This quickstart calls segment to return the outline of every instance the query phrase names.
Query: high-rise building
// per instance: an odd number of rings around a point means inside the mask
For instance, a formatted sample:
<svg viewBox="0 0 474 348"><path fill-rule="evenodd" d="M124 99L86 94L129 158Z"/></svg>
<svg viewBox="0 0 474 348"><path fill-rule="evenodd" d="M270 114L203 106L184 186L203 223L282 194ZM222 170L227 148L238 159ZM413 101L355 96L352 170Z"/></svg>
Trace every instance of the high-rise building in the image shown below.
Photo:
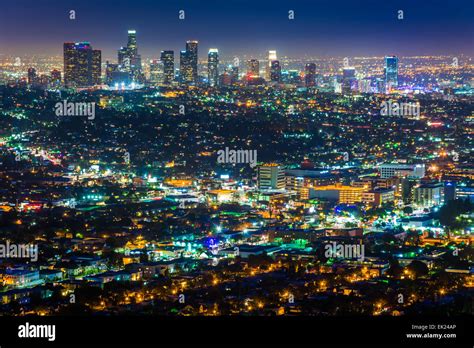
<svg viewBox="0 0 474 348"><path fill-rule="evenodd" d="M101 65L101 51L99 50L93 50L92 53L92 63L91 61L92 67L91 66L92 72L92 84L97 85L101 84L101 72L102 74Z"/></svg>
<svg viewBox="0 0 474 348"><path fill-rule="evenodd" d="M105 80L106 84L111 85L113 80L113 74L118 71L119 71L119 64L115 64L109 63L107 60L106 65Z"/></svg>
<svg viewBox="0 0 474 348"><path fill-rule="evenodd" d="M118 51L118 63L121 67L122 70L130 69L130 61L128 58L128 51L126 47L121 47Z"/></svg>
<svg viewBox="0 0 474 348"><path fill-rule="evenodd" d="M218 68L219 60L218 53L218 49L216 48L211 48L208 53L208 80L210 85L215 87L218 83L219 77Z"/></svg>
<svg viewBox="0 0 474 348"><path fill-rule="evenodd" d="M28 75L27 82L28 80L28 85L31 85L36 84L38 76L37 78L37 76L36 69L32 67L28 69Z"/></svg>
<svg viewBox="0 0 474 348"><path fill-rule="evenodd" d="M306 87L314 87L316 84L316 78L315 80L316 74L316 64L312 63L309 63L305 65L305 83Z"/></svg>
<svg viewBox="0 0 474 348"><path fill-rule="evenodd" d="M415 202L418 206L423 207L430 207L436 205L440 205L444 200L444 190L443 183L429 183L427 184L423 184L415 188Z"/></svg>
<svg viewBox="0 0 474 348"><path fill-rule="evenodd" d="M75 43L71 42L66 42L63 46L63 57L64 61L63 65L64 65L63 69L64 73L64 83L67 87L74 80L75 70Z"/></svg>
<svg viewBox="0 0 474 348"><path fill-rule="evenodd" d="M281 80L281 69L280 62L277 60L273 60L271 63L271 69L270 80L273 82L280 82Z"/></svg>
<svg viewBox="0 0 474 348"><path fill-rule="evenodd" d="M398 86L398 57L394 56L389 56L385 57L385 87L387 92L390 92L393 88L397 88Z"/></svg>
<svg viewBox="0 0 474 348"><path fill-rule="evenodd" d="M101 69L101 50L93 50L89 42L69 43L64 43L64 81L66 86L71 87L85 87L100 83Z"/></svg>
<svg viewBox="0 0 474 348"><path fill-rule="evenodd" d="M280 165L273 163L265 164L258 167L258 188L262 190L275 189L285 189L285 175L284 168Z"/></svg>
<svg viewBox="0 0 474 348"><path fill-rule="evenodd" d="M118 51L118 63L119 65L118 70L121 72L126 72L130 75L128 79L134 82L138 82L142 83L144 80L144 75L142 69L141 55L138 52L137 39L136 30L128 30L128 39L126 47L121 47Z"/></svg>
<svg viewBox="0 0 474 348"><path fill-rule="evenodd" d="M189 83L196 83L198 78L198 41L186 41L186 50L180 52L180 75L182 82Z"/></svg>
<svg viewBox="0 0 474 348"><path fill-rule="evenodd" d="M275 50L271 50L269 51L268 52L268 59L266 67L265 75L265 79L268 81L272 80L271 79L271 70L272 62L276 60L277 60L277 53Z"/></svg>
<svg viewBox="0 0 474 348"><path fill-rule="evenodd" d="M256 59L251 59L247 61L247 77L250 78L258 78L260 73L259 70L259 61Z"/></svg>
<svg viewBox="0 0 474 348"><path fill-rule="evenodd" d="M138 53L137 43L136 30L128 30L128 38L127 47L128 53L130 57L136 56Z"/></svg>
<svg viewBox="0 0 474 348"><path fill-rule="evenodd" d="M161 84L164 80L164 66L162 61L158 60L154 60L150 61L150 80L149 78L150 83L154 85Z"/></svg>
<svg viewBox="0 0 474 348"><path fill-rule="evenodd" d="M163 50L165 51L161 51L160 59L163 64L163 83L168 84L169 84L174 81L175 68L174 67L174 51L170 50Z"/></svg>
<svg viewBox="0 0 474 348"><path fill-rule="evenodd" d="M351 67L344 67L343 70L342 87L342 93L345 95L351 94L353 86L356 80L355 73L355 68Z"/></svg>
<svg viewBox="0 0 474 348"><path fill-rule="evenodd" d="M191 77L190 75L191 79L189 82L191 82L196 83L198 79L198 41L195 41L191 40L186 42L186 50L190 67Z"/></svg>
<svg viewBox="0 0 474 348"><path fill-rule="evenodd" d="M189 57L189 53L185 50L181 50L183 51L180 51L180 62L179 73L181 82L189 83L193 81L193 77L192 70Z"/></svg>

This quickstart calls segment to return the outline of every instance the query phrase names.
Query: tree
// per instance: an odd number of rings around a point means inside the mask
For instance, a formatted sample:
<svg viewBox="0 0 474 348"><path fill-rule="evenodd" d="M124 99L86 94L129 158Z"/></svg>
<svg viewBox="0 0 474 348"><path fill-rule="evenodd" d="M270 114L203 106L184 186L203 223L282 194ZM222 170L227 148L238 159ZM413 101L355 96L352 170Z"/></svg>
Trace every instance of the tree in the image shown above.
<svg viewBox="0 0 474 348"><path fill-rule="evenodd" d="M446 229L449 237L450 230L461 229L466 227L466 221L458 218L461 214L472 212L473 208L471 203L469 199L464 200L460 199L455 199L457 200L452 200L440 208L438 215L439 220L441 225L443 225Z"/></svg>
<svg viewBox="0 0 474 348"><path fill-rule="evenodd" d="M410 272L414 274L415 278L417 278L428 274L428 268L426 264L420 261L414 260L407 266L407 268Z"/></svg>
<svg viewBox="0 0 474 348"><path fill-rule="evenodd" d="M398 260L394 258L390 260L390 266L387 270L386 273L387 275L395 278L399 278L403 272L403 267L400 266Z"/></svg>

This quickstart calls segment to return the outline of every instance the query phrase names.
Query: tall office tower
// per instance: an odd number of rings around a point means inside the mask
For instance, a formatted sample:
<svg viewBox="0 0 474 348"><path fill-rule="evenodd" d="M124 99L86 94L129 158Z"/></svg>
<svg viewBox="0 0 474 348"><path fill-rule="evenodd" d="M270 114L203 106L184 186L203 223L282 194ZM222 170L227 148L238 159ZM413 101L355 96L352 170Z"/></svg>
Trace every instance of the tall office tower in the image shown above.
<svg viewBox="0 0 474 348"><path fill-rule="evenodd" d="M193 81L193 77L192 70L190 62L189 55L188 51L185 50L183 51L184 50L180 51L180 65L179 69L180 81L185 83L189 83Z"/></svg>
<svg viewBox="0 0 474 348"><path fill-rule="evenodd" d="M92 63L91 61L92 67L91 65L92 73L92 84L97 85L101 84L101 72L102 74L101 65L101 51L99 50L93 50L92 53Z"/></svg>
<svg viewBox="0 0 474 348"><path fill-rule="evenodd" d="M309 63L305 65L305 83L306 87L314 87L316 84L316 64L312 63Z"/></svg>
<svg viewBox="0 0 474 348"><path fill-rule="evenodd" d="M269 51L268 52L268 59L266 67L265 75L265 79L268 81L272 80L271 79L271 69L272 61L278 60L277 59L277 54L275 50L271 50Z"/></svg>
<svg viewBox="0 0 474 348"><path fill-rule="evenodd" d="M279 165L274 163L265 164L258 167L258 188L262 190L277 189L285 189L285 172L283 167Z"/></svg>
<svg viewBox="0 0 474 348"><path fill-rule="evenodd" d="M247 61L247 77L250 78L258 78L259 76L259 61L256 59L251 59Z"/></svg>
<svg viewBox="0 0 474 348"><path fill-rule="evenodd" d="M143 82L144 78L142 68L141 56L138 52L136 30L128 30L128 39L126 47L121 47L118 51L118 57L119 71L129 73L129 79L133 81Z"/></svg>
<svg viewBox="0 0 474 348"><path fill-rule="evenodd" d="M51 85L54 87L59 87L61 84L61 73L59 70L55 69L51 71Z"/></svg>
<svg viewBox="0 0 474 348"><path fill-rule="evenodd" d="M385 88L387 92L390 92L393 88L397 88L398 86L398 57L394 56L386 56L385 59Z"/></svg>
<svg viewBox="0 0 474 348"><path fill-rule="evenodd" d="M218 68L219 61L218 50L217 48L210 48L208 54L208 79L210 86L217 86L219 77Z"/></svg>
<svg viewBox="0 0 474 348"><path fill-rule="evenodd" d="M273 60L271 63L271 69L270 80L273 82L280 82L281 80L281 69L280 62L277 60Z"/></svg>
<svg viewBox="0 0 474 348"><path fill-rule="evenodd" d="M164 76L163 83L168 84L169 84L174 81L174 51L170 50L164 50L166 51L161 51L160 59L163 64L163 72Z"/></svg>
<svg viewBox="0 0 474 348"><path fill-rule="evenodd" d="M155 85L163 83L164 79L164 65L162 61L158 60L153 60L151 61L150 62L150 76L149 80L151 84Z"/></svg>
<svg viewBox="0 0 474 348"><path fill-rule="evenodd" d="M64 76L64 83L67 87L71 84L74 79L75 63L75 43L71 42L66 42L63 46L63 56L64 64L63 62L64 68L63 66Z"/></svg>
<svg viewBox="0 0 474 348"><path fill-rule="evenodd" d="M31 85L36 84L38 78L37 76L36 69L32 67L31 66L28 70L28 75L27 79L28 85Z"/></svg>
<svg viewBox="0 0 474 348"><path fill-rule="evenodd" d="M356 80L355 73L355 68L351 67L344 67L343 70L342 86L341 87L342 94L346 95L351 94L353 86Z"/></svg>
<svg viewBox="0 0 474 348"><path fill-rule="evenodd" d="M137 43L136 30L128 30L128 38L127 47L128 53L130 57L136 56L138 53Z"/></svg>
<svg viewBox="0 0 474 348"><path fill-rule="evenodd" d="M191 71L191 80L187 82L192 82L196 83L198 80L198 41L187 41L186 44L186 50L189 63Z"/></svg>
<svg viewBox="0 0 474 348"><path fill-rule="evenodd" d="M118 63L121 67L124 71L127 67L129 70L130 66L130 61L127 62L128 55L128 51L126 47L121 47L118 51Z"/></svg>
<svg viewBox="0 0 474 348"><path fill-rule="evenodd" d="M109 63L107 60L106 64L106 68L105 79L106 84L111 85L113 80L114 73L118 71L119 71L119 64L115 64Z"/></svg>
<svg viewBox="0 0 474 348"><path fill-rule="evenodd" d="M78 43L64 43L64 81L66 86L81 87L85 87L100 83L101 69L101 50L93 50L89 42L80 42Z"/></svg>
<svg viewBox="0 0 474 348"><path fill-rule="evenodd" d="M144 78L142 68L141 56L138 52L136 30L128 30L128 40L127 45L128 57L130 60L130 66L131 76L133 81L144 82Z"/></svg>

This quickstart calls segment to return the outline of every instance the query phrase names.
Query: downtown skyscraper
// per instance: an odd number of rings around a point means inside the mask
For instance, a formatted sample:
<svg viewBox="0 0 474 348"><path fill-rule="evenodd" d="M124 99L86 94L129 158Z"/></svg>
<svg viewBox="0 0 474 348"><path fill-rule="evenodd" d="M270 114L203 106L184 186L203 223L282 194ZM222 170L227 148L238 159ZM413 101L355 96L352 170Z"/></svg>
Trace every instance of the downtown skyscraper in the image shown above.
<svg viewBox="0 0 474 348"><path fill-rule="evenodd" d="M342 84L342 93L345 95L350 95L355 86L356 78L356 72L354 67L344 67L343 69Z"/></svg>
<svg viewBox="0 0 474 348"><path fill-rule="evenodd" d="M76 43L70 42L66 42L64 45L64 82L67 87L86 87L96 85L101 83L101 50L93 50L89 42L80 42Z"/></svg>
<svg viewBox="0 0 474 348"><path fill-rule="evenodd" d="M219 60L218 49L216 48L210 48L208 54L208 80L210 85L213 86L217 86L219 78L219 74L218 70Z"/></svg>
<svg viewBox="0 0 474 348"><path fill-rule="evenodd" d="M397 88L398 86L398 57L394 56L386 56L385 59L385 87L387 92L390 92L393 88Z"/></svg>
<svg viewBox="0 0 474 348"><path fill-rule="evenodd" d="M270 82L271 78L272 62L276 60L277 60L277 54L276 50L271 50L269 51L268 52L268 58L265 73L265 79Z"/></svg>
<svg viewBox="0 0 474 348"><path fill-rule="evenodd" d="M121 47L118 51L118 57L119 71L128 73L130 80L138 82L143 82L144 76L143 78L141 56L138 52L136 30L128 30L128 39L126 47Z"/></svg>
<svg viewBox="0 0 474 348"><path fill-rule="evenodd" d="M175 69L174 62L174 51L170 50L163 50L165 51L161 51L160 59L163 65L163 83L165 84L169 84L173 82L174 80Z"/></svg>
<svg viewBox="0 0 474 348"><path fill-rule="evenodd" d="M186 41L186 50L180 52L180 75L182 82L189 83L196 83L198 79L198 41Z"/></svg>

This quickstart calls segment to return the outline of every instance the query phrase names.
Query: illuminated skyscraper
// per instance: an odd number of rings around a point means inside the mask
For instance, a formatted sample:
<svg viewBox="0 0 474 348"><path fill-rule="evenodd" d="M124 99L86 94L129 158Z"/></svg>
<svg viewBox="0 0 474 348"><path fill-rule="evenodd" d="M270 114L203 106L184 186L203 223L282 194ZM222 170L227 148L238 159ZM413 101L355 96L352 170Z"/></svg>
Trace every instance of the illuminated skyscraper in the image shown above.
<svg viewBox="0 0 474 348"><path fill-rule="evenodd" d="M64 65L63 69L64 73L64 82L66 86L70 85L74 79L75 63L75 43L71 42L66 42L63 47L63 51Z"/></svg>
<svg viewBox="0 0 474 348"><path fill-rule="evenodd" d="M163 64L163 75L164 73L163 83L168 84L169 84L174 81L174 51L170 50L164 50L166 51L161 51L161 55L160 57L161 61Z"/></svg>
<svg viewBox="0 0 474 348"><path fill-rule="evenodd" d="M150 62L150 83L154 85L161 84L164 80L164 66L162 61L158 60L153 60L151 61Z"/></svg>
<svg viewBox="0 0 474 348"><path fill-rule="evenodd" d="M92 64L91 68L92 72L92 84L97 85L101 84L101 51L99 50L93 50L92 53L92 60L91 64Z"/></svg>
<svg viewBox="0 0 474 348"><path fill-rule="evenodd" d="M189 82L193 82L196 83L198 79L198 41L187 41L186 44L186 50L188 53L188 57L192 75L192 80Z"/></svg>
<svg viewBox="0 0 474 348"><path fill-rule="evenodd" d="M128 30L128 39L127 46L128 52L130 57L136 56L138 54L137 43L136 31L134 30Z"/></svg>
<svg viewBox="0 0 474 348"><path fill-rule="evenodd" d="M101 50L93 50L89 42L80 42L78 43L64 43L64 81L66 86L71 87L85 87L100 83L101 69Z"/></svg>
<svg viewBox="0 0 474 348"><path fill-rule="evenodd" d="M107 60L106 65L105 82L110 85L112 84L114 75L115 72L119 71L119 65L110 63Z"/></svg>
<svg viewBox="0 0 474 348"><path fill-rule="evenodd" d="M218 53L218 49L214 48L211 48L208 53L208 77L209 83L211 86L215 86L218 84L218 80L219 76L218 69L219 60Z"/></svg>
<svg viewBox="0 0 474 348"><path fill-rule="evenodd" d="M182 82L189 83L193 83L197 82L198 76L197 70L198 64L198 41L186 41L186 50L180 52L180 75Z"/></svg>
<svg viewBox="0 0 474 348"><path fill-rule="evenodd" d="M315 75L316 77L316 65L313 63L309 63L305 65L305 83L306 87L314 87L316 84Z"/></svg>
<svg viewBox="0 0 474 348"><path fill-rule="evenodd" d="M352 93L353 86L356 80L355 73L355 68L351 67L346 67L343 69L342 86L342 92L345 96Z"/></svg>
<svg viewBox="0 0 474 348"><path fill-rule="evenodd" d="M388 93L389 92L390 92L392 88L397 88L398 86L398 57L394 56L388 56L386 57L385 58L385 87Z"/></svg>
<svg viewBox="0 0 474 348"><path fill-rule="evenodd" d="M281 80L281 69L280 62L277 60L273 60L271 63L271 69L270 80L273 82L280 82Z"/></svg>
<svg viewBox="0 0 474 348"><path fill-rule="evenodd" d="M143 82L144 76L143 77L141 57L138 53L137 39L136 30L128 30L128 39L126 47L121 47L118 51L118 58L119 70L122 72L126 72L130 74L130 79L139 82Z"/></svg>
<svg viewBox="0 0 474 348"><path fill-rule="evenodd" d="M268 81L272 80L271 79L271 73L272 61L278 60L277 59L277 54L275 50L272 50L268 51L268 60L265 73L265 79Z"/></svg>
<svg viewBox="0 0 474 348"><path fill-rule="evenodd" d="M256 59L251 59L247 61L247 77L250 78L255 78L259 77L259 61Z"/></svg>
<svg viewBox="0 0 474 348"><path fill-rule="evenodd" d="M121 47L118 51L118 63L122 68L124 71L127 67L129 70L130 66L130 61L127 62L128 56L128 51L126 47Z"/></svg>
<svg viewBox="0 0 474 348"><path fill-rule="evenodd" d="M189 53L185 50L181 50L183 51L180 51L180 65L179 69L180 81L183 82L188 83L192 82L193 78L192 77L192 70L189 57Z"/></svg>

